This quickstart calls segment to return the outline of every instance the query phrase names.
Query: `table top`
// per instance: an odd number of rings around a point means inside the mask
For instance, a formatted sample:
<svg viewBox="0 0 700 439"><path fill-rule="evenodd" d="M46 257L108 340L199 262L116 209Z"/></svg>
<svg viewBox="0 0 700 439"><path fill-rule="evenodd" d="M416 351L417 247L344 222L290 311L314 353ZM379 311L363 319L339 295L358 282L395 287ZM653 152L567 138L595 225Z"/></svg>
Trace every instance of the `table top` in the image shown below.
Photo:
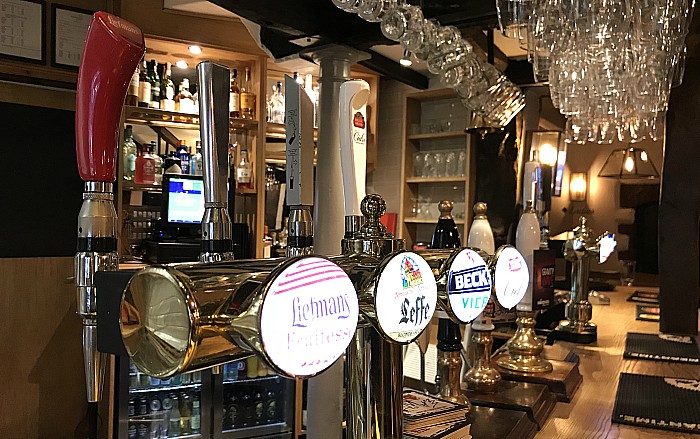
<svg viewBox="0 0 700 439"><path fill-rule="evenodd" d="M669 431L643 428L611 423L611 419L620 372L700 379L700 368L696 365L655 361L631 360L623 358L627 332L659 333L659 322L635 321L636 303L625 301L634 290L647 291L658 291L658 288L642 287L618 287L615 291L603 293L610 297L611 305L593 305L593 316L592 321L598 325L598 342L590 345L580 345L564 342L557 342L558 347L573 350L580 358L579 370L584 380L570 404L558 402L542 429L537 435L536 439L593 438L632 438L647 439L665 437L696 439L698 435L686 434Z"/></svg>

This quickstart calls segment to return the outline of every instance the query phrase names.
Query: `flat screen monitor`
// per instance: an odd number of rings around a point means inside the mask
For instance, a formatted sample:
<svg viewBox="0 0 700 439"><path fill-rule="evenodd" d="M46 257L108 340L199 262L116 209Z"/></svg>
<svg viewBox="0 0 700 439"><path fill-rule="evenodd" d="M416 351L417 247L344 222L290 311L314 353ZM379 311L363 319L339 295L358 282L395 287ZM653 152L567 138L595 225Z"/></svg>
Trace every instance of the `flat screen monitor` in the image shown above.
<svg viewBox="0 0 700 439"><path fill-rule="evenodd" d="M197 225L201 223L204 212L204 189L202 176L185 175L177 174L165 174L163 178L163 204L162 217L167 224L180 226Z"/></svg>

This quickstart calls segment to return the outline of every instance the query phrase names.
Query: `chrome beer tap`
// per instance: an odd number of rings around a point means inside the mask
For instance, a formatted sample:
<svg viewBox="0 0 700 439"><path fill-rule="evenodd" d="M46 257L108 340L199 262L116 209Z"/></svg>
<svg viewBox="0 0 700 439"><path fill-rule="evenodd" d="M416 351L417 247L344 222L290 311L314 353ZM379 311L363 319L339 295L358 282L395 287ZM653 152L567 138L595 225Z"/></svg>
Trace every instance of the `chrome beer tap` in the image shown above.
<svg viewBox="0 0 700 439"><path fill-rule="evenodd" d="M313 171L314 150L313 127L314 109L313 104L307 94L294 79L286 76L285 81L286 167L286 189L287 203L290 207L290 212L288 220L288 235L286 251L286 257L302 255L308 255L313 253L313 227L312 210L314 191Z"/></svg>
<svg viewBox="0 0 700 439"><path fill-rule="evenodd" d="M87 35L79 69L76 100L76 152L80 176L85 182L83 201L78 218L78 240L75 258L75 280L77 288L78 314L82 317L83 325L82 337L87 396L88 402L94 403L101 400L105 367L108 355L97 351L97 293L94 283L95 271L113 271L118 269L117 238L117 217L113 201L113 187L116 176L117 143L121 112L130 78L144 53L145 47L142 33L136 26L116 16L103 12L98 12L93 15Z"/></svg>
<svg viewBox="0 0 700 439"><path fill-rule="evenodd" d="M200 262L213 262L233 260L232 225L228 211L228 196L227 187L229 167L228 162L229 120L229 88L230 72L228 68L205 60L196 66L199 84L200 134L202 153L205 209L201 225L202 233Z"/></svg>
<svg viewBox="0 0 700 439"><path fill-rule="evenodd" d="M597 340L597 326L590 321L592 316L592 306L588 300L589 292L588 283L591 261L595 260L601 264L605 262L616 247L614 235L607 232L595 238L593 234L593 230L588 226L586 217L582 216L579 219L579 226L573 230L574 237L566 241L564 245L564 255L566 259L572 262L572 283L570 300L566 305L565 313L566 319L561 321L556 329L564 339L581 343L590 343Z"/></svg>

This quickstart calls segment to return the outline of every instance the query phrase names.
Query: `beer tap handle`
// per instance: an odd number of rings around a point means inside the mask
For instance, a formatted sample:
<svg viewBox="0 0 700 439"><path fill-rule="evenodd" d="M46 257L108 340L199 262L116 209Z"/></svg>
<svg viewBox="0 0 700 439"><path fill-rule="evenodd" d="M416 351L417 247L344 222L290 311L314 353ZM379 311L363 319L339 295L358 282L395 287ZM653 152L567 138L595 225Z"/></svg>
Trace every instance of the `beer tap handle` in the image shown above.
<svg viewBox="0 0 700 439"><path fill-rule="evenodd" d="M363 220L360 204L365 194L366 170L366 141L367 135L366 106L369 96L369 85L363 80L350 80L343 83L340 88L340 130L341 164L344 192L346 227L345 238L351 238L356 235Z"/></svg>
<svg viewBox="0 0 700 439"><path fill-rule="evenodd" d="M200 132L202 148L205 204L218 207L226 207L228 198L227 185L229 168L228 157L229 129L229 90L230 72L228 68L209 61L198 63L196 68L199 82Z"/></svg>
<svg viewBox="0 0 700 439"><path fill-rule="evenodd" d="M229 90L230 72L228 68L209 61L199 63L196 68L199 82L200 131L202 149L203 178L204 186L205 210L202 220L202 239L200 257L200 262L212 262L233 259L232 225L228 211L228 177L229 167L228 152L229 130Z"/></svg>
<svg viewBox="0 0 700 439"><path fill-rule="evenodd" d="M145 45L142 33L136 26L114 15L101 11L94 14L88 31L79 69L76 100L76 148L78 167L81 178L87 182L113 182L116 178L116 166L118 129L122 108L126 95L130 79L145 51Z"/></svg>

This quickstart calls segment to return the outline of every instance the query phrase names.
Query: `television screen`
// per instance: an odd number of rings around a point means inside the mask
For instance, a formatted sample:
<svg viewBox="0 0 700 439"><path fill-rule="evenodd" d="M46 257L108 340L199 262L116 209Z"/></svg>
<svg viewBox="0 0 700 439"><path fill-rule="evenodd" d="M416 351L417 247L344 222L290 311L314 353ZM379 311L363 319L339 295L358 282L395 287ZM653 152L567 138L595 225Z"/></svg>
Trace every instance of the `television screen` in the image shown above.
<svg viewBox="0 0 700 439"><path fill-rule="evenodd" d="M192 224L200 224L204 213L204 198L203 181L201 177L183 176L178 176L172 175L163 182L167 184L166 211L166 221L169 223Z"/></svg>

